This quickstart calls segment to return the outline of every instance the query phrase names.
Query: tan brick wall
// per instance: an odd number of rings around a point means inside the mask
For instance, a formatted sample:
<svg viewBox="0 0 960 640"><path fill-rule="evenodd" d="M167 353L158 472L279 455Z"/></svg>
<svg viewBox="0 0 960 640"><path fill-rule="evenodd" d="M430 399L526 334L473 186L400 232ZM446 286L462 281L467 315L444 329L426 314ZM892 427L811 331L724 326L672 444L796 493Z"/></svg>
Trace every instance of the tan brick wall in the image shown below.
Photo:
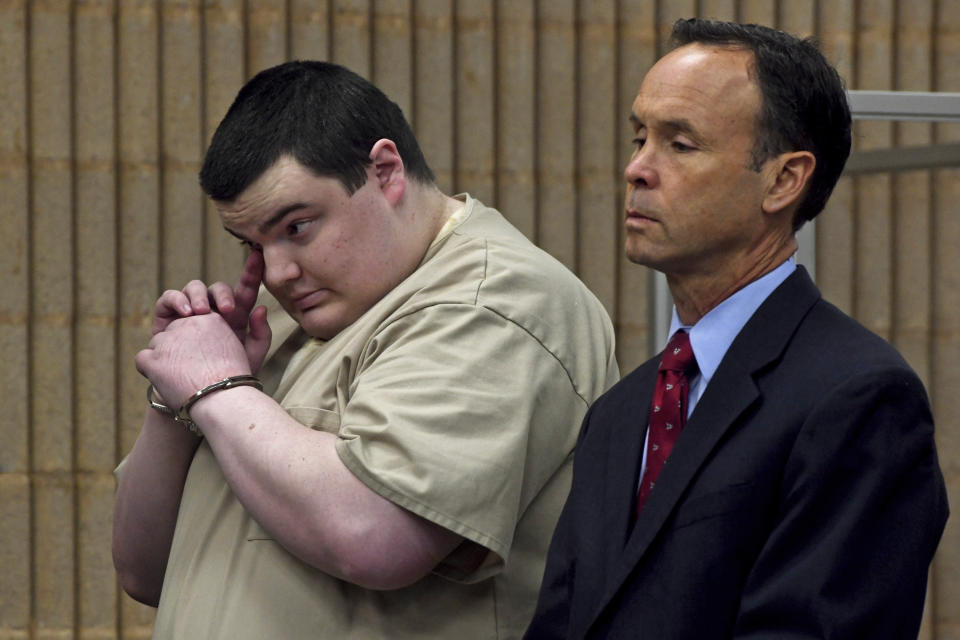
<svg viewBox="0 0 960 640"><path fill-rule="evenodd" d="M653 351L651 274L622 257L619 218L630 133L626 116L644 72L657 57L673 19L694 15L759 22L818 37L851 88L960 91L960 3L935 0L154 0L0 0L0 360L0 639L77 638L149 638L153 613L118 590L109 555L114 466L135 440L142 415L144 383L131 364L149 334L151 308L158 293L194 277L233 280L243 259L239 245L224 232L196 183L205 143L243 81L260 69L290 58L327 58L345 64L382 86L407 113L444 191L467 190L501 209L521 230L580 274L615 318L621 367L627 371ZM941 459L955 513L960 487L960 168L844 178L816 227L816 272L824 295L896 345L924 379L933 398ZM922 639L960 639L960 526L951 521L934 564ZM856 125L856 149L959 141L960 126L865 121Z"/></svg>

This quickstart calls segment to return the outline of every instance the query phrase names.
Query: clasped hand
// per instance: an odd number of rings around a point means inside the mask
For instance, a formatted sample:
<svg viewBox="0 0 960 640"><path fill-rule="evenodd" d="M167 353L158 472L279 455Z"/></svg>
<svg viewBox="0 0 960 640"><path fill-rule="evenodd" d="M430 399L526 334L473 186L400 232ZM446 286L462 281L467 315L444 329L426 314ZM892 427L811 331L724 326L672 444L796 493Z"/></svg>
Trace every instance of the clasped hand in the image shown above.
<svg viewBox="0 0 960 640"><path fill-rule="evenodd" d="M262 363L270 344L271 332L266 320L266 307L253 308L264 269L262 254L254 251L249 256L236 286L232 288L224 282L218 282L208 286L198 280L191 281L181 290L167 290L157 299L152 329L153 335L147 347L136 354L136 369L153 384L168 406L178 408L199 389L231 376L255 373Z"/></svg>

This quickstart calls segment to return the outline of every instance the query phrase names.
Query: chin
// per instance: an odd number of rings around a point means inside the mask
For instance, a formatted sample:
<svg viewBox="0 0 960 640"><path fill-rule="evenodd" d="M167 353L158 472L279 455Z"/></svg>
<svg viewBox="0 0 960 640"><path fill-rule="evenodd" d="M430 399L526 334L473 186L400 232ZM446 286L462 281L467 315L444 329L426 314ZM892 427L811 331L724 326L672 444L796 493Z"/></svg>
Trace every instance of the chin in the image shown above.
<svg viewBox="0 0 960 640"><path fill-rule="evenodd" d="M644 247L632 246L629 243L625 248L625 257L632 263L646 267L660 272L667 273L672 266L676 266L675 261L668 255L651 251L649 246Z"/></svg>
<svg viewBox="0 0 960 640"><path fill-rule="evenodd" d="M302 329L311 337L322 340L330 340L340 332L342 328L333 327L324 323L318 323L300 319L299 323Z"/></svg>
<svg viewBox="0 0 960 640"><path fill-rule="evenodd" d="M330 340L353 322L343 317L330 317L330 310L321 307L308 310L294 317L305 332L312 337L323 340Z"/></svg>
<svg viewBox="0 0 960 640"><path fill-rule="evenodd" d="M650 257L649 253L635 243L631 243L629 237L626 242L624 251L627 258L630 262L646 266L650 266L649 263Z"/></svg>

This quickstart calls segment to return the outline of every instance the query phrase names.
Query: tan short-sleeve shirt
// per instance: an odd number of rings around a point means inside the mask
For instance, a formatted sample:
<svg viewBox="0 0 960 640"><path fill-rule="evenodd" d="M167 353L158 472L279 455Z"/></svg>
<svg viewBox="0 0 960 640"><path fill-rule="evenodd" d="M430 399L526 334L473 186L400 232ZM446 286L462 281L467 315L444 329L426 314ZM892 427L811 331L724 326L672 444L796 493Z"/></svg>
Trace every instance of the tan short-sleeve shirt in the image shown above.
<svg viewBox="0 0 960 640"><path fill-rule="evenodd" d="M612 327L602 305L566 268L531 244L498 213L465 195L465 208L434 242L418 269L360 318L326 343L309 338L280 310L273 308L274 348L261 374L274 398L303 426L338 434L337 451L345 465L372 490L403 507L462 536L466 542L426 577L409 587L392 591L371 591L336 579L297 560L271 539L235 499L206 443L198 449L186 482L155 627L155 638L515 638L521 635L533 611L551 534L569 488L573 447L588 404L617 380ZM465 569L459 558L468 545L478 545L488 552L480 568Z"/></svg>

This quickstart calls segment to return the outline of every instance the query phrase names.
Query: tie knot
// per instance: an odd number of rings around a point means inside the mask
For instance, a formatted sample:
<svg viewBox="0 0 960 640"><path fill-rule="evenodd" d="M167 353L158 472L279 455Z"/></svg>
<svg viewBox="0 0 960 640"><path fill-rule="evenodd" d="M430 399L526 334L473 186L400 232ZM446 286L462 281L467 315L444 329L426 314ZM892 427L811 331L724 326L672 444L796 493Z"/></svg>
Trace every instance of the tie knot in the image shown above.
<svg viewBox="0 0 960 640"><path fill-rule="evenodd" d="M677 331L672 337L665 348L659 368L661 371L668 370L689 373L696 370L697 366L691 345L688 332L682 331Z"/></svg>

